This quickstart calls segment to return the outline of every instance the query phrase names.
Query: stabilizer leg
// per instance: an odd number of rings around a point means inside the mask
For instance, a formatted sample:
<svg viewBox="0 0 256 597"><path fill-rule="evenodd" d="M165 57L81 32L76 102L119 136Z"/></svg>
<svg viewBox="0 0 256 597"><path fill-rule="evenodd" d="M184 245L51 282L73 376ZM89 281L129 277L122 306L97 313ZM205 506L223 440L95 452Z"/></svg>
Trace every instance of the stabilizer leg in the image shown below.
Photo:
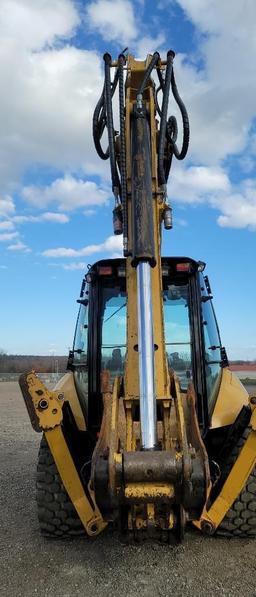
<svg viewBox="0 0 256 597"><path fill-rule="evenodd" d="M94 536L98 534L105 528L107 523L104 522L95 501L94 494L89 484L87 490L84 489L67 444L62 428L63 415L62 412L62 406L64 398L63 394L58 396L58 392L50 392L44 385L34 372L21 374L19 382L21 389L31 420L33 426L36 431L43 431L51 452L62 482L73 505L86 531L89 536Z"/></svg>

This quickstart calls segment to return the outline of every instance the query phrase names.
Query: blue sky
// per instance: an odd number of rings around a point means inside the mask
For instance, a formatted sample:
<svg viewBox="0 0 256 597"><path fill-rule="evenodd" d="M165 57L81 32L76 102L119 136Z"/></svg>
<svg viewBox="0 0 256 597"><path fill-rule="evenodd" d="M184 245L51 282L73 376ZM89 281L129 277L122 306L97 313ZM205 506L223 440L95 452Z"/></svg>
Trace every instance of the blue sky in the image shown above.
<svg viewBox="0 0 256 597"><path fill-rule="evenodd" d="M113 237L111 221L112 199L108 164L101 162L94 149L91 132L92 113L102 87L102 53L107 50L115 57L126 45L136 57L144 58L149 51L159 50L163 56L170 47L176 51L175 65L176 79L190 116L191 138L189 154L184 163L174 162L168 190L174 211L174 230L164 234L163 254L186 255L206 261L223 341L231 358L256 358L255 288L256 208L255 160L256 156L256 79L255 75L256 41L255 35L256 5L254 0L224 0L220 3L213 0L97 0L91 2L63 0L2 0L0 8L0 131L0 275L1 279L0 348L10 353L31 354L65 354L72 343L81 280L87 265L103 257L120 253L120 238Z"/></svg>

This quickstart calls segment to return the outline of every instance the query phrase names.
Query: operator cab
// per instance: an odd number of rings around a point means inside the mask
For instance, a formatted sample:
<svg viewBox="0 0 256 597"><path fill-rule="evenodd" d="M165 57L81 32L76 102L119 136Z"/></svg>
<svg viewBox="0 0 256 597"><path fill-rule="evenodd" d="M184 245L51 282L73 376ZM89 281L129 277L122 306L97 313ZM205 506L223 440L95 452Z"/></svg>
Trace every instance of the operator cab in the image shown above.
<svg viewBox="0 0 256 597"><path fill-rule="evenodd" d="M222 367L228 364L224 350L221 346L219 331L213 306L210 285L207 277L203 275L204 264L185 257L162 257L163 308L166 352L169 368L175 371L179 378L182 391L186 391L189 382L193 381L197 397L197 407L199 423L203 431L207 429L209 418L214 407L221 379ZM83 281L80 298L80 307L76 327L73 350L69 360L69 367L73 369L77 390L86 418L95 429L99 428L102 412L101 386L100 377L103 370L109 370L111 381L117 376L123 375L126 355L126 313L127 305L125 263L124 259L101 260L90 268Z"/></svg>

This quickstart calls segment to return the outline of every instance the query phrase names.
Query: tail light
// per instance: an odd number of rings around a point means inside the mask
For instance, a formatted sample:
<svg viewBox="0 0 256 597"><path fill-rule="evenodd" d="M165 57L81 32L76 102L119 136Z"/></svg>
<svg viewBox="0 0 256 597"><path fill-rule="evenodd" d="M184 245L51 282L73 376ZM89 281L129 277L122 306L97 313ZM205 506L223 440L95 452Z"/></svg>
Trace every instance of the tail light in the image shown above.
<svg viewBox="0 0 256 597"><path fill-rule="evenodd" d="M113 271L113 268L110 266L99 266L98 269L98 274L103 276L112 275Z"/></svg>
<svg viewBox="0 0 256 597"><path fill-rule="evenodd" d="M191 264L187 262L183 262L185 263L177 263L176 266L176 271L179 272L190 272L190 268Z"/></svg>

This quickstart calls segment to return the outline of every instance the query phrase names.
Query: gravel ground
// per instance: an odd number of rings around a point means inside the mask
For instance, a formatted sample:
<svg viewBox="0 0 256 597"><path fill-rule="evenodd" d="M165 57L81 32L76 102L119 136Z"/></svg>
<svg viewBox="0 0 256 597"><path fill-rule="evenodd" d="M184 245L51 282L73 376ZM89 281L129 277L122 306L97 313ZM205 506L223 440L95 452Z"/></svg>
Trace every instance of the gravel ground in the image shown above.
<svg viewBox="0 0 256 597"><path fill-rule="evenodd" d="M92 541L86 540L61 541L45 540L39 535L35 501L35 472L40 436L32 430L17 382L3 383L0 387L1 421L0 426L1 492L0 496L1 518L1 570L0 595L16 597L46 596L63 597L82 595L89 597L136 597L160 597L214 596L218 595L247 597L256 596L255 575L256 565L254 540L204 538L196 530L188 532L182 545L171 547L150 543L139 546L124 546L115 534L109 531Z"/></svg>

